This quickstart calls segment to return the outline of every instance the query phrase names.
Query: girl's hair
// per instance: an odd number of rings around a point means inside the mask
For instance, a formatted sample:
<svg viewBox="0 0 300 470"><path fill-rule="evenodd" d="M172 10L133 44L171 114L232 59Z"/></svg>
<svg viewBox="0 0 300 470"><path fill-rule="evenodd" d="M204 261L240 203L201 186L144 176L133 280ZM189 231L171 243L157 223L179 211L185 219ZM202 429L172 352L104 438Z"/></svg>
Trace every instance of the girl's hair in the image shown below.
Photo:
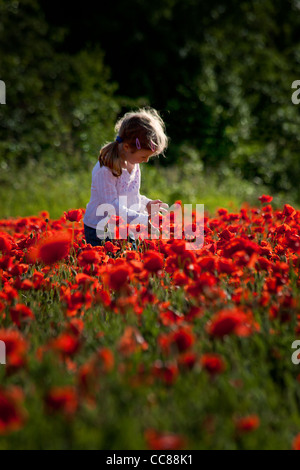
<svg viewBox="0 0 300 470"><path fill-rule="evenodd" d="M168 143L168 138L165 133L165 126L163 121L156 110L152 108L142 108L134 112L128 112L121 118L117 122L115 126L115 131L117 132L121 142L129 145L133 153L140 149L152 150L154 155L162 154L167 147ZM100 151L99 158L100 167L106 166L112 170L113 175L117 177L122 174L120 151L119 143L117 140L103 146Z"/></svg>

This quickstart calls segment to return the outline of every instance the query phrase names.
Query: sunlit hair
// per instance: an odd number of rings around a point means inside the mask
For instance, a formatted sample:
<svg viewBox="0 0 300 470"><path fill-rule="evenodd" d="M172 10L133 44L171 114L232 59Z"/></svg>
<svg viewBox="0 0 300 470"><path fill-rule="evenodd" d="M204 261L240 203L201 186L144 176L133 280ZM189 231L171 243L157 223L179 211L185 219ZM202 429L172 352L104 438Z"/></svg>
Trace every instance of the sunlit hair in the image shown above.
<svg viewBox="0 0 300 470"><path fill-rule="evenodd" d="M115 141L107 144L102 147L100 151L99 160L100 166L106 166L112 170L113 175L117 177L122 174L122 170L121 166L122 162L121 157L122 147L123 143L127 143L130 147L132 153L136 152L140 148L146 150L154 150L153 155L163 154L168 145L168 138L165 133L165 125L162 119L154 108L142 108L134 112L128 112L116 122L115 130L122 139L122 144Z"/></svg>

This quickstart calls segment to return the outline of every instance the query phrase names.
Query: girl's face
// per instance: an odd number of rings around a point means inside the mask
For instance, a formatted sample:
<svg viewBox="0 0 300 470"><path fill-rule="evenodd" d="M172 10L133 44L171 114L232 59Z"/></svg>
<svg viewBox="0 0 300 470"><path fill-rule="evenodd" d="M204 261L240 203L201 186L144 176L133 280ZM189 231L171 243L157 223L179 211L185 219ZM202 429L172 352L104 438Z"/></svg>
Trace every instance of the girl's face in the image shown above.
<svg viewBox="0 0 300 470"><path fill-rule="evenodd" d="M142 163L144 162L148 162L150 157L153 153L151 150L146 150L142 149L134 151L133 153L130 147L127 143L123 143L123 151L121 155L123 158L123 160L128 162L132 164Z"/></svg>

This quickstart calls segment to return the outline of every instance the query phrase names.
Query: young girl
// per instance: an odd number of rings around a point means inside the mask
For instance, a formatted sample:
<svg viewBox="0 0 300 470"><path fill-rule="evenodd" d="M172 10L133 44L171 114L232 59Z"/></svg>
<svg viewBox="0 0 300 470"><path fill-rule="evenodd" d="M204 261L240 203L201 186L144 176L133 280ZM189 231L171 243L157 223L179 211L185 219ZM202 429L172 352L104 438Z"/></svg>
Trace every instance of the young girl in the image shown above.
<svg viewBox="0 0 300 470"><path fill-rule="evenodd" d="M149 228L151 224L149 216L151 212L151 206L155 204L152 210L152 214L158 211L164 212L168 206L160 200L152 200L140 194L140 163L148 162L150 157L163 153L167 147L168 139L165 133L165 125L156 110L149 108L143 108L135 112L128 112L116 123L115 130L118 134L115 141L107 144L101 148L99 158L92 172L91 196L83 219L86 242L96 246L103 244L104 234L100 232L98 223L106 217L97 215L97 209L99 205L108 204L112 205L119 216L126 216L128 225L132 222L142 224ZM131 210L132 205L139 210Z"/></svg>

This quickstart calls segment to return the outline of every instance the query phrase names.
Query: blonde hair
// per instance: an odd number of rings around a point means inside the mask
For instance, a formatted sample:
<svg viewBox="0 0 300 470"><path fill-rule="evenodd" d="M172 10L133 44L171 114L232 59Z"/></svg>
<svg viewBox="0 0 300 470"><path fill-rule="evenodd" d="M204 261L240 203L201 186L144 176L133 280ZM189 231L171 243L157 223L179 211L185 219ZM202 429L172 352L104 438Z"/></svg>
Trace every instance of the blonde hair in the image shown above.
<svg viewBox="0 0 300 470"><path fill-rule="evenodd" d="M168 138L165 133L165 125L162 119L156 110L152 108L142 108L134 112L128 112L116 122L115 129L123 143L116 141L104 145L100 150L99 159L100 166L106 166L111 169L113 175L117 177L122 174L121 160L119 144L127 143L130 147L133 153L140 149L153 150L153 155L163 154L168 145Z"/></svg>

